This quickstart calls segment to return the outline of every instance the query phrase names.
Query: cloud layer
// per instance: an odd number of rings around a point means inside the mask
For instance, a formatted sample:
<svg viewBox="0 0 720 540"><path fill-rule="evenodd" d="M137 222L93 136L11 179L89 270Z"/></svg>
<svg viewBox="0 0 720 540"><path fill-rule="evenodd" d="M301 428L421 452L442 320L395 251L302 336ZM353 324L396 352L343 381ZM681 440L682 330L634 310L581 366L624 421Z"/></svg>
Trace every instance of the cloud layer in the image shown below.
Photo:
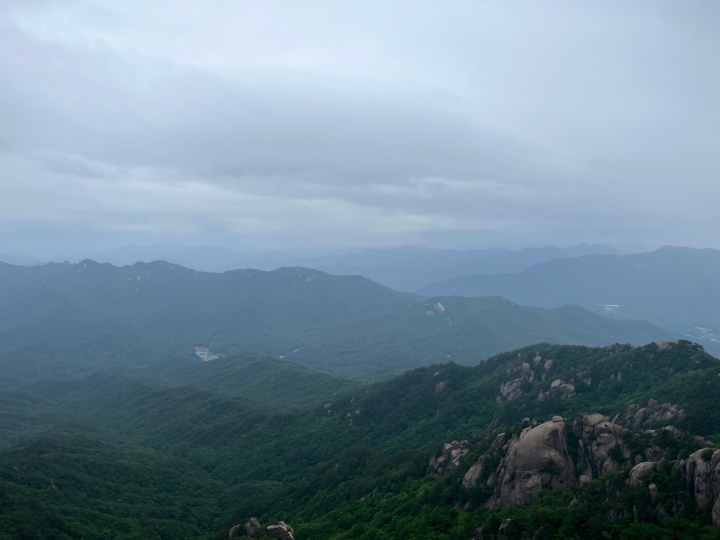
<svg viewBox="0 0 720 540"><path fill-rule="evenodd" d="M0 251L76 250L164 240L262 247L420 243L451 247L585 242L679 244L719 247L720 155L720 71L716 59L720 41L715 28L720 12L716 2L556 2L552 3L478 2L366 2L356 5L333 2L70 2L48 1L4 4L0 11Z"/></svg>

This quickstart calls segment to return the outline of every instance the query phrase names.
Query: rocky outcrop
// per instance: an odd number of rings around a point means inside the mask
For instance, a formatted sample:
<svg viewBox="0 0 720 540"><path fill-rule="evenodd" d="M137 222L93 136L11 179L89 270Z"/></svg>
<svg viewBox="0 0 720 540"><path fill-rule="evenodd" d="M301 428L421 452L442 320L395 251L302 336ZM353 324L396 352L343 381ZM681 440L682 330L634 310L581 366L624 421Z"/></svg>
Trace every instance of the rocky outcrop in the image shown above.
<svg viewBox="0 0 720 540"><path fill-rule="evenodd" d="M252 537L261 531L262 527L258 520L252 516L249 521L244 526L246 533L246 537Z"/></svg>
<svg viewBox="0 0 720 540"><path fill-rule="evenodd" d="M686 488L697 504L701 509L710 505L714 505L720 496L720 450L714 450L706 448L697 451L690 455L685 464L684 471Z"/></svg>
<svg viewBox="0 0 720 540"><path fill-rule="evenodd" d="M499 403L513 400L529 390L536 382L545 380L548 372L554 363L552 359L542 363L542 358L537 352L532 360L532 365L528 362L523 362L518 366L507 371L508 374L519 373L519 377L504 382L500 385L499 394L496 399Z"/></svg>
<svg viewBox="0 0 720 540"><path fill-rule="evenodd" d="M686 444L693 439L673 426L666 426L659 430L647 430L635 433L597 413L584 413L568 424L562 417L556 416L546 423L528 425L530 420L524 419L525 427L518 433L497 435L490 447L466 472L462 479L462 485L467 491L485 484L494 490L484 506L495 509L526 505L536 498L543 489L557 489L582 485L608 472L620 472L626 475L626 485L631 488L648 490L651 511L660 518L685 512L685 503L677 500L668 506L657 484L648 481L648 475L654 471L672 475L684 482L689 495L699 508L710 508L714 527L720 530L720 450L716 450L709 441L696 437L692 445L705 446L682 461L677 454L677 445L667 444L668 436L681 439ZM451 460L453 448L460 448L460 442L445 445L440 459ZM483 529L478 529L475 537L483 538Z"/></svg>
<svg viewBox="0 0 720 540"><path fill-rule="evenodd" d="M279 521L277 525L271 525L267 526L267 533L271 536L280 540L294 540L294 532L291 526L290 526L283 521Z"/></svg>
<svg viewBox="0 0 720 540"><path fill-rule="evenodd" d="M295 540L293 528L282 520L277 523L266 526L262 526L256 518L252 517L242 526L238 524L234 526L229 530L228 539L239 538L255 538L260 537L264 532L272 537L281 540ZM241 528L244 528L245 535L241 537Z"/></svg>
<svg viewBox="0 0 720 540"><path fill-rule="evenodd" d="M429 464L430 471L429 474L432 478L437 478L458 469L461 458L469 452L468 441L453 441L444 445L440 456L431 458Z"/></svg>
<svg viewBox="0 0 720 540"><path fill-rule="evenodd" d="M628 480L628 485L631 487L638 487L642 485L645 477L649 472L653 471L656 467L656 462L641 462L633 467L630 473ZM655 489L657 490L657 486Z"/></svg>
<svg viewBox="0 0 720 540"><path fill-rule="evenodd" d="M506 437L506 433L500 433L495 438L489 450L480 457L477 462L470 467L462 479L462 484L465 489L470 489L479 485L482 476L485 469L485 465L488 460L493 458L497 458L502 450L507 450Z"/></svg>
<svg viewBox="0 0 720 540"><path fill-rule="evenodd" d="M542 402L549 398L559 397L561 399L567 399L575 395L575 386L573 380L567 381L556 379L551 384L548 390L539 394L538 397L538 401Z"/></svg>
<svg viewBox="0 0 720 540"><path fill-rule="evenodd" d="M495 486L495 492L485 506L495 508L520 506L531 502L545 488L560 488L574 485L573 465L566 446L565 421L560 417L554 417L551 421L532 427L527 427L518 435L513 436L508 443L507 453L494 474L489 478L488 483Z"/></svg>
<svg viewBox="0 0 720 540"><path fill-rule="evenodd" d="M464 489L471 489L481 484L483 478L487 478L486 483L495 490L485 505L490 508L514 507L529 503L544 489L556 489L578 485L609 471L619 470L620 462L630 457L630 452L625 440L629 435L629 431L621 426L611 423L602 414L582 414L569 427L561 416L553 417L551 421L532 426L528 426L519 433L509 437L504 434L498 435L488 450L468 470L461 481ZM569 448L569 430L572 430L574 448ZM489 463L493 463L493 471L485 470ZM642 466L635 474L639 477ZM576 456L576 463L571 456Z"/></svg>
<svg viewBox="0 0 720 540"><path fill-rule="evenodd" d="M682 418L684 416L684 412L678 405L669 403L660 403L654 399L650 399L645 407L641 407L635 404L630 405L625 413L619 414L613 418L613 422L630 428L635 428L647 424L667 422Z"/></svg>
<svg viewBox="0 0 720 540"><path fill-rule="evenodd" d="M619 467L619 458L626 459L630 457L630 451L625 441L630 435L629 431L621 426L608 421L606 417L600 414L594 413L590 414L582 414L574 421L573 430L580 439L579 448L580 461L585 475L593 478L610 471L617 471Z"/></svg>

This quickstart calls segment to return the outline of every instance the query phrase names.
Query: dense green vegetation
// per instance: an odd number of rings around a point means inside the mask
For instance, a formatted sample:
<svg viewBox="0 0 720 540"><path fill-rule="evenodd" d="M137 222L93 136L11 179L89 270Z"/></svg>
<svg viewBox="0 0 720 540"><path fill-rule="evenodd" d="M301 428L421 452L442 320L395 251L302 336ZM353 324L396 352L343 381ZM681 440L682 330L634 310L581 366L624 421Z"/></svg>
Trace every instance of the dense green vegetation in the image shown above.
<svg viewBox="0 0 720 540"><path fill-rule="evenodd" d="M581 412L600 412L611 417L652 398L675 403L686 412L671 423L687 432L713 438L720 436L720 420L716 413L720 392L720 362L687 341L665 346L590 348L543 344L503 354L472 367L449 363L417 368L387 382L361 385L336 380L274 360L248 357L182 366L173 374L168 366L141 380L136 374L98 373L73 380L35 382L14 393L0 394L5 412L2 427L4 451L0 452L0 538L222 538L231 526L254 516L265 522L279 518L294 525L297 538L430 538L469 539L480 526L491 539L507 518L518 534L531 531L538 538L608 537L613 538L713 538L708 508L697 510L672 466L659 469L646 479L659 485L667 508L682 508L661 518L649 506L646 487L630 488L625 482L629 461L617 472L567 490L547 491L529 507L490 511L481 505L492 494L485 487L465 490L459 480L500 430L510 433L521 428L526 417L543 421L556 414L570 418ZM428 475L428 461L446 441L466 439L471 449L458 470L436 479ZM513 400L498 399L501 384L517 377L521 363L530 363L538 376ZM557 379L575 379L577 393L569 398L537 399ZM684 440L666 436L660 444L685 457L698 443L688 435ZM318 381L317 395L310 390L312 379ZM593 382L582 384L578 372ZM543 379L546 360L553 360Z"/></svg>

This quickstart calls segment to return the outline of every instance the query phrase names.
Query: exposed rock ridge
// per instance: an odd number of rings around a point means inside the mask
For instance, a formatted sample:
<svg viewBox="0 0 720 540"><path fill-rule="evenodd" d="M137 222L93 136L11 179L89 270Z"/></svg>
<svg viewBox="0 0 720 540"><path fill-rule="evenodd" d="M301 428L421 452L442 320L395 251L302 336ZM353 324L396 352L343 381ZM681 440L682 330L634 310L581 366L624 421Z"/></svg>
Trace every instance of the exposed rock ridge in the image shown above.
<svg viewBox="0 0 720 540"><path fill-rule="evenodd" d="M658 430L647 430L635 433L597 413L584 413L569 423L557 415L547 422L527 426L518 433L497 435L490 447L466 472L462 480L462 486L469 490L484 484L494 489L493 493L485 503L486 508L498 509L526 505L536 498L543 489L556 489L581 485L608 472L620 472L626 475L626 484L636 489L646 484L656 512L661 516L677 513L678 509L665 509L659 501L659 487L648 480L648 475L659 468L672 466L684 480L686 489L699 508L712 507L713 527L720 528L720 450L716 450L710 442L696 437L693 444L706 446L692 453L686 460L681 460L672 446L658 446L654 442L667 437L693 439L670 425Z"/></svg>
<svg viewBox="0 0 720 540"><path fill-rule="evenodd" d="M630 405L625 413L618 414L612 420L613 422L630 428L634 428L646 424L661 423L680 419L684 416L684 412L678 405L669 403L660 403L654 399L650 399L645 407L641 407L636 404Z"/></svg>
<svg viewBox="0 0 720 540"><path fill-rule="evenodd" d="M539 495L540 491L545 488L557 489L574 485L573 471L574 467L567 448L564 418L554 417L551 421L532 427L527 427L518 435L514 435L508 443L506 455L495 472L489 477L488 484L496 486L495 493L485 505L490 508L521 506L530 502Z"/></svg>
<svg viewBox="0 0 720 540"><path fill-rule="evenodd" d="M436 478L442 476L459 468L461 458L469 452L468 440L462 441L453 441L444 445L442 450L440 456L431 458L429 464L429 476Z"/></svg>

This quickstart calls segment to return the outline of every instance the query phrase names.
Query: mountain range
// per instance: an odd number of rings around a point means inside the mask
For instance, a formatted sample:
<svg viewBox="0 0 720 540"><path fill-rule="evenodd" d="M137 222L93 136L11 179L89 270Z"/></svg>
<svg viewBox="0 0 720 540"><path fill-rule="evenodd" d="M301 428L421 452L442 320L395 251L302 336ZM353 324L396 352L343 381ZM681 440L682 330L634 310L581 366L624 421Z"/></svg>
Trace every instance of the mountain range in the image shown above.
<svg viewBox="0 0 720 540"><path fill-rule="evenodd" d="M0 353L6 356L22 354L31 360L3 368L6 381L17 371L54 374L64 370L83 372L101 366L145 366L164 358L196 354L222 355L249 353L271 356L326 370L366 377L449 360L471 365L505 350L542 341L565 344L604 345L615 342L640 343L683 336L640 321L615 321L570 305L552 309L525 307L498 297L471 298L443 297L425 298L395 291L358 276L335 276L307 268L285 268L273 271L239 270L222 273L203 273L160 261L121 267L86 260L76 264L54 263L42 266L23 267L0 264Z"/></svg>
<svg viewBox="0 0 720 540"><path fill-rule="evenodd" d="M627 318L653 300L665 321L673 321L671 303L688 319L712 313L716 252L665 248L645 255L584 255L544 262L513 274L479 276L495 286L519 283L514 276L539 279L521 290L534 302L566 292L594 286L599 290L569 296L552 307L528 307L501 296L424 295L394 290L360 276L339 276L304 267L207 273L160 261L118 267L90 260L32 266L0 266L0 538L171 539L267 538L329 540L413 539L718 538L720 513L720 361L680 332ZM620 300L589 309L574 304L585 298L601 299L611 293L640 298L633 313Z"/></svg>
<svg viewBox="0 0 720 540"><path fill-rule="evenodd" d="M559 248L551 246L526 248L515 250L497 248L460 250L442 250L413 246L404 246L353 251L337 249L314 253L302 253L275 251L241 251L211 246L190 246L172 242L146 246L126 246L94 254L91 259L120 266L162 260L199 271L220 272L245 268L268 270L297 266L312 268L336 275L361 275L396 290L415 291L433 282L474 273L493 273L516 272L538 263L559 258L580 256L590 254L621 253L616 249L602 245L579 245L567 248ZM0 261L12 264L36 265L38 261L25 257L0 255ZM52 262L78 262L87 257L55 257Z"/></svg>
<svg viewBox="0 0 720 540"><path fill-rule="evenodd" d="M535 265L520 272L489 275L467 275L427 286L418 292L427 295L454 295L468 297L499 295L525 305L551 308L569 304L578 305L595 313L619 319L639 319L682 332L715 352L720 354L720 280L720 251L711 249L697 249L667 246L652 252L624 255L613 254L584 256L554 260Z"/></svg>

